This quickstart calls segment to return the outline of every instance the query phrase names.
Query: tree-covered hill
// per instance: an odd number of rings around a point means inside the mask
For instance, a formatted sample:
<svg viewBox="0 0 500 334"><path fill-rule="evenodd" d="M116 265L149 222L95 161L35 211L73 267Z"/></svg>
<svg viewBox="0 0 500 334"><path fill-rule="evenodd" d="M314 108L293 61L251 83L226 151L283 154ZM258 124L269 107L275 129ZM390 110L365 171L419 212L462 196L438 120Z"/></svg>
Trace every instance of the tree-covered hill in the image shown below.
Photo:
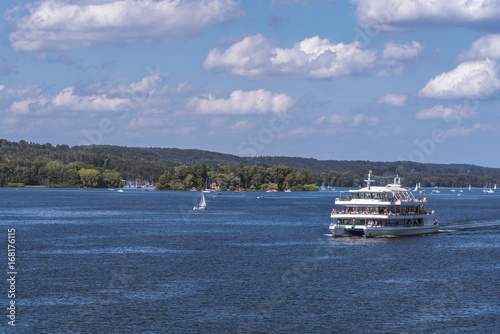
<svg viewBox="0 0 500 334"><path fill-rule="evenodd" d="M270 169L274 166L287 166L290 173L305 170L312 175L318 185L324 184L337 187L362 185L368 171L373 170L374 174L380 176L388 176L399 174L408 187L420 182L423 187L438 186L447 186L466 187L470 184L474 187L482 187L488 183L500 185L500 169L463 164L427 164L405 161L385 162L331 160L319 160L310 158L290 157L241 157L234 155L193 149L128 147L107 145L76 146L29 143L25 141L15 142L0 139L0 187L14 184L56 186L77 186L86 185L82 176L98 175L91 170L98 170L99 176L98 180L87 181L95 186L116 185L117 179L134 180L159 180L160 176L167 175L168 170L171 176L174 168L206 165L211 173L216 173L221 166L233 167L232 172L243 175L247 167L257 166ZM178 184L183 173L177 173L175 180Z"/></svg>
<svg viewBox="0 0 500 334"><path fill-rule="evenodd" d="M489 168L466 164L427 164L407 161L385 162L334 160L319 160L311 158L276 156L242 157L234 155L208 151L193 149L128 147L105 145L90 145L88 146L75 146L71 150L96 154L109 154L140 158L152 161L159 161L182 165L199 165L203 163L215 170L218 163L231 166L238 166L240 162L248 166L256 165L268 168L277 165L289 166L297 170L306 169L316 172L336 171L341 172L353 171L365 173L369 170L377 168L383 172L397 172L440 175L445 174L459 174L472 172L476 175L486 175L498 169Z"/></svg>

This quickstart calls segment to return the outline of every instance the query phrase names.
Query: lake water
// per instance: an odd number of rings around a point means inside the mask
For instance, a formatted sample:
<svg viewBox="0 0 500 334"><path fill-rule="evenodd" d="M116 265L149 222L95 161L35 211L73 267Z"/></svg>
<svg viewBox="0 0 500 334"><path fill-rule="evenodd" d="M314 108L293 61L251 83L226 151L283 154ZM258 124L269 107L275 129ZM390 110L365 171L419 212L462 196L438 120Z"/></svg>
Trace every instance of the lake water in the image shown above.
<svg viewBox="0 0 500 334"><path fill-rule="evenodd" d="M207 195L208 209L205 213L191 210L199 200L199 192L124 191L61 189L0 189L2 244L7 253L7 229L15 228L16 264L15 298L16 312L15 332L24 333L381 333L498 333L500 308L500 193L486 195L479 189L467 190L460 196L443 189L440 194L426 195L429 209L436 210L441 228L441 233L422 236L369 238L357 237L332 238L328 236L329 217L337 192L301 193L224 193L216 198ZM3 332L9 329L7 314L9 282L7 256L3 256L4 276L0 301L3 312L1 328Z"/></svg>

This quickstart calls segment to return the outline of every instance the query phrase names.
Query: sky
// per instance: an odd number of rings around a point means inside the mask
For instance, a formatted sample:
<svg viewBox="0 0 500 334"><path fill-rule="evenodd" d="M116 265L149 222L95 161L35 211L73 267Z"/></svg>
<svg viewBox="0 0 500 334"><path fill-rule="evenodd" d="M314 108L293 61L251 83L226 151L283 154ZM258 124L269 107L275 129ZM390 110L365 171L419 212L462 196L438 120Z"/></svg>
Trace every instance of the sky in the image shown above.
<svg viewBox="0 0 500 334"><path fill-rule="evenodd" d="M192 148L246 156L294 156L326 160L413 161L425 163L464 163L500 168L500 1L490 0L353 0L349 1L331 0L60 0L20 1L7 0L0 3L0 138L16 141L74 145L106 144L123 146Z"/></svg>

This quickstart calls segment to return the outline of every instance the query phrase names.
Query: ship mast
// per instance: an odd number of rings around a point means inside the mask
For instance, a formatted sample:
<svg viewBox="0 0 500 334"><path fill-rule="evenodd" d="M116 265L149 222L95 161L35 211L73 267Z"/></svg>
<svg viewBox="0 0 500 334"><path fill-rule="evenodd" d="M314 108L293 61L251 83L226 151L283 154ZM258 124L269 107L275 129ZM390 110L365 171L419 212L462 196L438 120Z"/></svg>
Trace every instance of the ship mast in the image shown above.
<svg viewBox="0 0 500 334"><path fill-rule="evenodd" d="M372 172L370 169L368 176L368 179L363 181L367 183L368 190L370 190L371 182L374 182L371 180L371 176Z"/></svg>

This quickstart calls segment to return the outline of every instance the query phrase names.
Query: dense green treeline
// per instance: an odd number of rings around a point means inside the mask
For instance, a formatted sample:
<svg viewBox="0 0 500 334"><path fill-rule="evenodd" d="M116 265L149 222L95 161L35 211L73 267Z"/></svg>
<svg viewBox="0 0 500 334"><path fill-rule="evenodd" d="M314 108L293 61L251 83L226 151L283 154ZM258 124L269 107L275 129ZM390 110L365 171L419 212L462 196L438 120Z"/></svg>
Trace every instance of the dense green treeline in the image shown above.
<svg viewBox="0 0 500 334"><path fill-rule="evenodd" d="M201 189L205 187L210 187L219 190L236 190L240 188L247 190L251 189L264 191L271 190L276 190L280 191L289 188L294 191L316 191L316 175L308 170L295 171L293 168L277 165L267 168L260 166L244 166L242 162L237 167L225 165L219 163L215 172L204 164L196 166L188 166L170 167L165 174L161 176L155 189L162 190L178 190Z"/></svg>
<svg viewBox="0 0 500 334"><path fill-rule="evenodd" d="M0 187L25 185L30 186L65 187L80 187L84 186L95 187L119 186L121 180L158 180L159 176L163 174L166 169L174 164L128 156L77 150L66 145L59 145L53 146L49 143L45 144L29 143L22 141L18 143L0 139ZM86 170L94 170L92 178Z"/></svg>
<svg viewBox="0 0 500 334"><path fill-rule="evenodd" d="M375 176L389 178L379 180L378 185L383 185L390 181L389 176L398 174L406 186L412 187L418 182L424 187L438 186L443 187L483 187L488 184L500 184L500 169L466 165L425 164L407 161L387 162L318 160L292 157L240 157L232 155L198 150L186 150L171 148L145 148L102 145L76 146L29 143L25 141L15 142L0 139L0 186L18 186L77 187L86 186L95 187L116 186L122 180L154 180L161 184L158 188L167 189L184 189L201 188L208 177L222 188L233 189L240 183L242 188L248 189L252 184L257 189L284 189L287 183L290 188L300 190L308 184L327 185L335 187L353 187L362 186L368 170L373 170Z"/></svg>
<svg viewBox="0 0 500 334"><path fill-rule="evenodd" d="M48 161L30 161L22 159L10 159L0 158L0 187L42 186L49 187L105 187L110 186L117 187L121 184L122 177L119 172L105 169L100 167L96 168L88 164L76 162L65 164L58 160Z"/></svg>

